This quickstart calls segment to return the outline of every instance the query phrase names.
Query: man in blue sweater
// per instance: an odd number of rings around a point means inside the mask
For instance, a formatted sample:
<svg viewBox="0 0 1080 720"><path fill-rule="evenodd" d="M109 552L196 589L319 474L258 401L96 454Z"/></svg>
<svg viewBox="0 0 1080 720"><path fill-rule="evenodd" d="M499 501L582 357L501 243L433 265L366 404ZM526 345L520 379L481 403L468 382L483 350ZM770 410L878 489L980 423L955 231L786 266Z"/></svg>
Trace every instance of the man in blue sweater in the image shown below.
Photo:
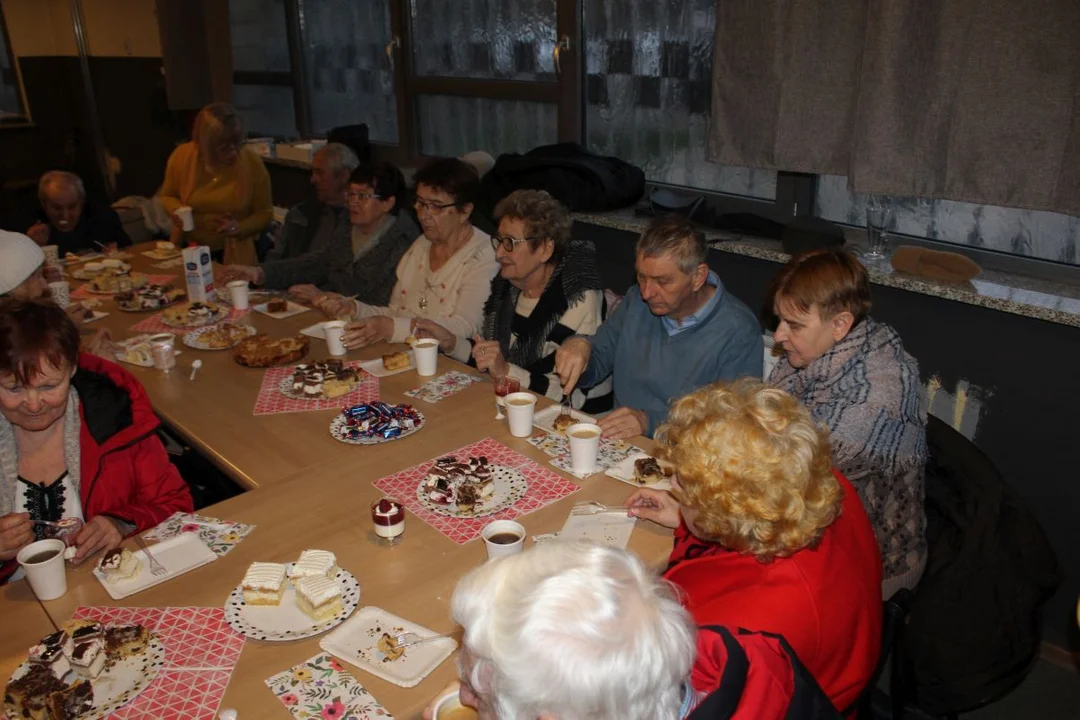
<svg viewBox="0 0 1080 720"><path fill-rule="evenodd" d="M755 316L743 303L729 293L706 262L707 248L703 234L685 219L672 217L656 220L637 242L635 267L638 285L630 288L624 300L590 338L578 336L567 339L556 352L556 370L567 394L579 385L586 389L613 375L615 410L599 420L605 438L622 439L642 434L650 437L666 417L670 401L707 384L745 376L762 377L763 347L761 329Z"/></svg>

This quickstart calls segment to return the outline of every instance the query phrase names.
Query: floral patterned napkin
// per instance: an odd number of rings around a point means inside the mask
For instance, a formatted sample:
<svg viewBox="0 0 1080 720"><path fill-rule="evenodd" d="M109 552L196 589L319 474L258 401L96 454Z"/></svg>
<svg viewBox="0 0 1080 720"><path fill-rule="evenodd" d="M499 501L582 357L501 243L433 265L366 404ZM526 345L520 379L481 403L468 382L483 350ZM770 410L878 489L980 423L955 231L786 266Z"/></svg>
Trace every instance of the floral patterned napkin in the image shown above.
<svg viewBox="0 0 1080 720"><path fill-rule="evenodd" d="M182 533L197 533L200 540L219 557L225 555L255 529L254 525L220 520L195 514L175 513L159 525L143 534L143 538L160 541L168 539Z"/></svg>
<svg viewBox="0 0 1080 720"><path fill-rule="evenodd" d="M481 377L457 371L451 371L434 378L420 387L404 392L406 396L415 398L433 404L445 399L463 390L472 384L481 381Z"/></svg>
<svg viewBox="0 0 1080 720"><path fill-rule="evenodd" d="M264 682L297 720L317 719L322 720L368 720L376 718L392 720L393 716L351 675L345 671L340 662L327 653L321 653L300 664L273 676Z"/></svg>
<svg viewBox="0 0 1080 720"><path fill-rule="evenodd" d="M569 449L569 442L564 435L551 433L530 438L528 442L550 456L555 457L550 463L558 469L580 478L588 477L596 473L603 472L621 462L634 453L642 452L639 448L621 440L611 440L601 439L598 452L596 469L591 473L582 474L572 470Z"/></svg>

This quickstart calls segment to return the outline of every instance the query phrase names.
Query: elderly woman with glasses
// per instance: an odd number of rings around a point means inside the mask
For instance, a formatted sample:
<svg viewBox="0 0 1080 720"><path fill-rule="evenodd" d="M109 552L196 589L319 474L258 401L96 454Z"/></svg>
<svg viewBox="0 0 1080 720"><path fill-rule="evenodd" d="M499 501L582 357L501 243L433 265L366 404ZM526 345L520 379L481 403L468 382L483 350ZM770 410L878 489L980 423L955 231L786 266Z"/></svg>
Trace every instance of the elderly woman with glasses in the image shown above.
<svg viewBox="0 0 1080 720"><path fill-rule="evenodd" d="M175 212L182 206L191 206L194 216L195 228L186 238L222 254L224 263L254 264L256 260L255 240L270 226L273 212L269 176L261 158L243 144L246 136L243 120L234 108L224 103L214 103L203 108L194 121L191 141L178 146L168 159L164 181L159 193L162 204L173 217L173 241L180 241L182 224Z"/></svg>
<svg viewBox="0 0 1080 720"><path fill-rule="evenodd" d="M411 333L414 318L427 318L435 321L456 335L469 337L477 331L497 266L489 235L473 226L470 219L479 185L476 169L458 159L442 159L434 162L416 173L415 205L422 232L397 264L396 278L388 305L374 305L356 301L323 306L324 312L339 317L347 315L355 319L347 327L343 339L345 346L351 349L382 341L403 342Z"/></svg>
<svg viewBox="0 0 1080 720"><path fill-rule="evenodd" d="M291 295L332 311L340 305L350 307L349 296L369 305L387 305L396 277L387 270L396 266L417 236L419 229L410 212L404 208L405 182L399 169L387 162L359 165L351 174L347 188L349 221L325 247L294 258L267 262L259 266L230 266L225 269L226 279L241 279L273 289L288 289Z"/></svg>
<svg viewBox="0 0 1080 720"><path fill-rule="evenodd" d="M785 638L837 708L848 708L869 681L878 657L881 627L881 560L873 530L858 496L846 478L832 467L828 430L815 424L808 411L786 392L745 378L730 385L710 385L677 400L656 435L658 457L674 468L671 492L641 488L626 501L631 514L675 529L675 542L665 577L682 589L684 602L699 625L721 625L779 634Z"/></svg>
<svg viewBox="0 0 1080 720"><path fill-rule="evenodd" d="M502 200L495 209L499 233L491 238L500 272L492 281L480 335L472 338L455 334L435 320L416 319L416 335L438 338L442 352L490 374L495 379L516 378L521 386L559 401L564 395L554 367L555 352L563 340L574 335L593 335L604 318L605 302L591 244L571 241L570 232L572 221L566 208L543 190L517 190ZM613 405L610 379L584 392L576 389L571 398L573 406L591 413L608 411Z"/></svg>

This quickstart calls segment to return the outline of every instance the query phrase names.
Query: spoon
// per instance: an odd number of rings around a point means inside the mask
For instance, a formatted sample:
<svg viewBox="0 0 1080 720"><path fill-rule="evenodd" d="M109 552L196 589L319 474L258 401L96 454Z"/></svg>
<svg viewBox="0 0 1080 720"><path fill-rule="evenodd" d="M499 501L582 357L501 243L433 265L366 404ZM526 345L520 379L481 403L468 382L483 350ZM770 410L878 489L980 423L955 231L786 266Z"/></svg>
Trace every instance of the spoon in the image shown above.
<svg viewBox="0 0 1080 720"><path fill-rule="evenodd" d="M192 363L192 370L189 379L193 381L195 378L197 371L202 367L202 363L201 359L195 359Z"/></svg>

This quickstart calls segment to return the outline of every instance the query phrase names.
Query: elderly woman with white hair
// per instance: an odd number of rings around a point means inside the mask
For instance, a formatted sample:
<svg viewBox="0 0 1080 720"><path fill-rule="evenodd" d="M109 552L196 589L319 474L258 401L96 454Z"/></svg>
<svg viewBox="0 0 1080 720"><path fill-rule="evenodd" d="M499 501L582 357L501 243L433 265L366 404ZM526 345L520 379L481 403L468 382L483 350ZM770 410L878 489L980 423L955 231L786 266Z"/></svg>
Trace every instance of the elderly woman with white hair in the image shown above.
<svg viewBox="0 0 1080 720"><path fill-rule="evenodd" d="M788 717L789 706L822 710L816 717L828 717L832 706L811 680L796 687L795 676L802 669L785 642L773 636L714 628L698 632L671 585L655 575L636 556L624 550L582 542L552 541L478 567L460 581L452 599L452 616L464 629L457 690L461 703L476 710L480 720L669 720L716 716L717 704L735 709L724 716L739 720ZM425 720L435 720L439 698L424 713Z"/></svg>

